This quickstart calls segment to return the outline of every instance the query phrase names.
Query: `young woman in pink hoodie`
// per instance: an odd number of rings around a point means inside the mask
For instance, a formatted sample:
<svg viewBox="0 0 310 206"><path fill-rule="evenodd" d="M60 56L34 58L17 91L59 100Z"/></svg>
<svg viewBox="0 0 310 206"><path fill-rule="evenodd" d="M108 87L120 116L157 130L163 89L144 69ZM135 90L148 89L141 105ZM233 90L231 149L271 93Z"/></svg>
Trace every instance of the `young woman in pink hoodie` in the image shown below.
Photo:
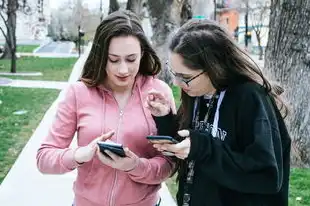
<svg viewBox="0 0 310 206"><path fill-rule="evenodd" d="M161 69L160 61L147 39L136 15L127 11L119 11L111 14L104 19L98 27L94 39L93 45L83 71L80 81L73 84L68 88L65 98L59 105L54 122L37 153L37 164L40 171L46 174L62 174L77 169L78 173L74 186L75 199L74 206L120 206L124 205L139 206L155 206L160 199L157 193L162 182L171 175L174 169L174 163L154 149L145 137L158 132L150 111L145 107L146 97L151 89L159 90L170 100L171 108L175 112L175 106L171 90L168 85L154 77ZM110 157L103 155L97 146L97 142L106 140L122 144L125 149L126 158L120 157L112 153L107 152ZM68 148L76 131L77 133L78 148Z"/></svg>

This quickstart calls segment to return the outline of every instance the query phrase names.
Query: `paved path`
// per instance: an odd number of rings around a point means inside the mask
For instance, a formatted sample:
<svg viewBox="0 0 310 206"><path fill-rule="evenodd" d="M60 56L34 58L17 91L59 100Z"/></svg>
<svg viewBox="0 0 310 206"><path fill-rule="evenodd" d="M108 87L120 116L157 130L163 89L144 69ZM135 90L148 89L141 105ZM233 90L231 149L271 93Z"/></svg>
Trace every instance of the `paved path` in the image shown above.
<svg viewBox="0 0 310 206"><path fill-rule="evenodd" d="M4 180L0 186L0 206L70 206L74 197L72 190L72 185L76 175L76 171L71 172L63 175L44 175L39 172L36 166L36 152L40 145L42 140L47 134L48 129L50 126L55 115L58 103L64 96L65 89L61 91L59 96L46 113L41 122L24 148ZM59 88L66 87L67 84L76 81L80 75L82 67L86 59L89 49L83 54L74 67L68 82L62 83L57 82L52 83L55 87L59 84ZM165 184L164 183L160 193L162 198L162 202L161 206L174 206L176 205L169 192ZM30 87L36 87L38 86L46 88L51 84L44 85L44 81L32 81L21 80L14 82L15 86ZM76 135L71 145L71 147L76 147Z"/></svg>
<svg viewBox="0 0 310 206"><path fill-rule="evenodd" d="M53 41L43 46L37 50L36 51L35 53L54 53L58 54L63 53L70 53L74 45L74 43L72 42L55 42Z"/></svg>

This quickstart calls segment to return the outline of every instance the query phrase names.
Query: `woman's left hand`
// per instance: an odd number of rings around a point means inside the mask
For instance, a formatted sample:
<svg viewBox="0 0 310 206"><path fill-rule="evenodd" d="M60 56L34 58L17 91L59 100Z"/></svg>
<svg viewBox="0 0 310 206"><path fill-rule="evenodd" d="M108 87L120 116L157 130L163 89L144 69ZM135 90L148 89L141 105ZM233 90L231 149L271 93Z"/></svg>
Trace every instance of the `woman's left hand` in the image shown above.
<svg viewBox="0 0 310 206"><path fill-rule="evenodd" d="M176 144L156 144L152 145L159 151L162 152L166 151L169 152L174 153L174 155L180 159L185 159L189 156L191 144L189 134L190 134L188 130L180 130L182 131L178 131L179 136L184 137L186 138L181 142Z"/></svg>
<svg viewBox="0 0 310 206"><path fill-rule="evenodd" d="M121 170L126 172L132 170L137 166L140 158L127 148L124 148L124 149L126 156L127 157L121 157L117 155L112 152L106 150L105 153L107 153L111 158L108 157L104 155L100 152L100 149L97 150L97 155L100 161L104 164L116 169Z"/></svg>

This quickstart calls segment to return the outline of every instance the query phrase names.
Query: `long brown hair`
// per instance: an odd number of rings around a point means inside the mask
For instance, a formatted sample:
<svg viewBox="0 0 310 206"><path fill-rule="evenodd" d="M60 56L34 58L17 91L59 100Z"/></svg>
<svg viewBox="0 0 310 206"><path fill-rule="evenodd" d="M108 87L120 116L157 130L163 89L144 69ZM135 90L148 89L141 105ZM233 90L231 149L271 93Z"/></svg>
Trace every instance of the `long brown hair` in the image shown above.
<svg viewBox="0 0 310 206"><path fill-rule="evenodd" d="M80 79L82 81L88 86L92 87L97 86L103 83L106 77L106 66L108 58L108 51L111 39L114 37L125 36L133 36L137 37L139 41L141 46L142 56L138 73L142 75L148 75L153 76L157 74L161 71L161 64L159 58L156 54L154 50L148 40L145 34L141 25L140 20L135 14L129 11L125 10L126 11L117 11L112 13L105 18L100 24L97 28L94 39L92 47L83 69L82 75Z"/></svg>
<svg viewBox="0 0 310 206"><path fill-rule="evenodd" d="M279 109L282 113L284 118L287 115L288 109L279 96L284 90L279 86L272 86L255 62L241 49L237 45L224 28L212 21L208 20L202 20L192 19L182 26L172 38L169 48L172 52L176 53L182 56L185 65L194 70L202 70L206 72L215 88L219 91L239 83L247 81L253 81L262 85L265 89L275 100ZM178 111L178 114L180 122L180 129L188 128L190 124L193 108L193 98L182 91L181 98L182 102Z"/></svg>

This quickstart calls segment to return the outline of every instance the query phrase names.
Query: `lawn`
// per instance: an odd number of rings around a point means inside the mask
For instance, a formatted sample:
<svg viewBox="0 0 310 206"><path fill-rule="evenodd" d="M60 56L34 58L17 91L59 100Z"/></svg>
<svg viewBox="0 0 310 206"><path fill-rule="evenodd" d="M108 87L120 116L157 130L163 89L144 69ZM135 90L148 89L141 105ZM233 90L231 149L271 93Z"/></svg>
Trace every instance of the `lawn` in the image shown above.
<svg viewBox="0 0 310 206"><path fill-rule="evenodd" d="M26 76L9 76L1 75L0 77L5 77L13 79L17 79L38 80L63 81L67 81L74 65L78 58L50 58L28 57L23 57L17 60L17 72L41 72L44 76L34 76L30 77ZM10 60L0 60L0 72L10 72Z"/></svg>
<svg viewBox="0 0 310 206"><path fill-rule="evenodd" d="M290 187L290 194L289 205L292 206L310 206L310 169L291 168ZM176 174L175 176L171 178L166 182L169 189L174 199L177 191ZM177 106L179 106L180 102L180 91L181 90L174 86L173 85L172 89L176 102Z"/></svg>
<svg viewBox="0 0 310 206"><path fill-rule="evenodd" d="M290 192L289 205L292 206L309 206L310 204L310 169L293 168L292 170L291 168L290 187ZM174 198L176 197L177 187L176 179L176 175L167 181L166 182L167 186L173 197Z"/></svg>
<svg viewBox="0 0 310 206"><path fill-rule="evenodd" d="M0 136L0 184L15 161L22 149L25 145L38 125L46 111L59 94L59 90L19 88L0 87ZM27 111L27 113L19 115L12 114L17 111Z"/></svg>
<svg viewBox="0 0 310 206"><path fill-rule="evenodd" d="M40 46L41 45L17 45L17 52L22 53L32 53L33 51L34 50Z"/></svg>

